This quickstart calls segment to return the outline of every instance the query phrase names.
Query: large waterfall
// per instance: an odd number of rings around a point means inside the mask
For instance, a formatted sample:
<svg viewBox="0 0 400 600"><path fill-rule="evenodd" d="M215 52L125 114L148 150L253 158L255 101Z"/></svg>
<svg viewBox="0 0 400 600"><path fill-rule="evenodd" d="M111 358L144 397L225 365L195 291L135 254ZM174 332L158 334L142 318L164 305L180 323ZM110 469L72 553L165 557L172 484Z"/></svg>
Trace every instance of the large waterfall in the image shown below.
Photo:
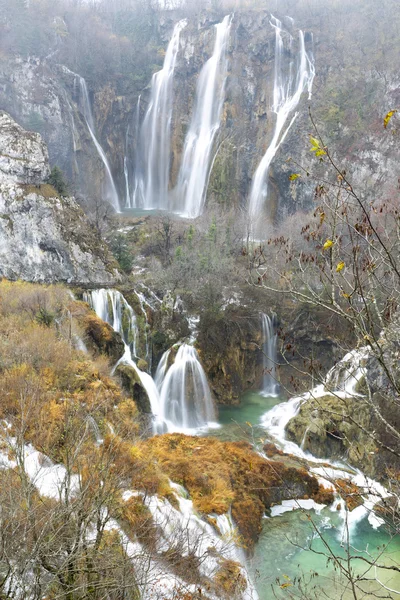
<svg viewBox="0 0 400 600"><path fill-rule="evenodd" d="M168 195L170 168L170 144L173 101L172 89L175 66L179 47L180 33L187 24L187 20L181 20L175 25L172 37L167 49L162 70L154 74L152 80L150 102L141 128L139 148L136 159L137 160L132 207L141 207L145 209L169 209Z"/></svg>
<svg viewBox="0 0 400 600"><path fill-rule="evenodd" d="M277 342L276 317L273 313L271 317L264 313L261 313L261 317L263 340L262 351L263 349L263 381L262 394L265 396L278 396L279 386L277 382L277 374L276 370L277 360Z"/></svg>
<svg viewBox="0 0 400 600"><path fill-rule="evenodd" d="M168 430L181 429L190 429L202 427L216 420L216 412L210 390L205 373L199 361L197 352L194 347L183 343L179 348L173 364L168 368L169 351L164 355L160 362L156 378L160 391L160 417L168 425Z"/></svg>
<svg viewBox="0 0 400 600"><path fill-rule="evenodd" d="M225 86L227 74L227 61L226 54L232 18L229 14L216 26L216 39L212 56L204 66L199 76L195 106L190 126L185 140L182 163L175 192L176 196L176 211L184 216L192 218L199 216L202 212L206 197L209 177L212 162L214 141L220 125L221 112L225 97Z"/></svg>
<svg viewBox="0 0 400 600"><path fill-rule="evenodd" d="M155 380L147 373L139 369L135 362L138 357L138 349L139 333L135 313L122 294L116 290L99 289L84 293L84 299L93 309L99 317L110 325L117 332L121 335L125 345L125 353L118 363L126 363L134 368L149 398L152 413L154 418L153 425L153 432L157 433L192 430L213 423L216 419L216 412L207 379L198 357L196 350L190 345L182 344L176 354L175 361L169 366L169 359L172 349L164 353L157 370ZM136 292L143 311L146 302L142 294ZM150 356L147 336L146 335L146 357Z"/></svg>
<svg viewBox="0 0 400 600"><path fill-rule="evenodd" d="M118 213L120 210L120 206L118 194L107 157L95 134L95 126L88 92L86 82L83 77L74 73L75 78L78 80L80 89L80 101L79 103L80 109L85 119L87 127L95 147L104 165L106 178L105 189L105 198L113 207Z"/></svg>
<svg viewBox="0 0 400 600"><path fill-rule="evenodd" d="M284 32L289 35L290 47L289 53L285 52L282 23L271 15L271 24L275 31L275 65L272 112L275 116L275 125L272 139L254 175L250 194L249 207L250 231L253 236L259 237L262 233L262 224L260 220L265 213L265 203L268 193L268 174L270 166L280 146L284 140L298 113L294 112L299 104L303 92L307 89L310 96L315 72L312 54L306 53L303 31L299 30L299 51L295 63L293 62L292 51L293 39L288 32ZM290 58L289 63L286 57L288 53ZM291 121L287 121L292 114Z"/></svg>

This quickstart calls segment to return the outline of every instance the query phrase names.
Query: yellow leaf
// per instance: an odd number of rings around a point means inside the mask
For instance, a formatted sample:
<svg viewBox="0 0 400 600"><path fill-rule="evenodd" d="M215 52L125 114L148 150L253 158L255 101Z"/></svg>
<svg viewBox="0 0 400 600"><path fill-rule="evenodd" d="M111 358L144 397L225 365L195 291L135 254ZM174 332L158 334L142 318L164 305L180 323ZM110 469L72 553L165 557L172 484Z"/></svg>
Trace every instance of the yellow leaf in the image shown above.
<svg viewBox="0 0 400 600"><path fill-rule="evenodd" d="M318 148L319 146L320 145L318 140L312 136L310 134L310 143L311 143L313 147L314 146Z"/></svg>
<svg viewBox="0 0 400 600"><path fill-rule="evenodd" d="M345 292L341 292L341 295L345 298L350 298L350 294L349 294Z"/></svg>
<svg viewBox="0 0 400 600"><path fill-rule="evenodd" d="M336 272L338 272L338 273L342 271L345 266L345 265L344 261L340 261L337 266L336 268Z"/></svg>
<svg viewBox="0 0 400 600"><path fill-rule="evenodd" d="M246 421L246 425L247 425L251 428L252 428L252 424L250 422Z"/></svg>
<svg viewBox="0 0 400 600"><path fill-rule="evenodd" d="M289 178L290 181L294 181L300 177L301 177L301 175L296 173L294 173L290 175Z"/></svg>
<svg viewBox="0 0 400 600"><path fill-rule="evenodd" d="M319 157L323 155L326 155L326 152L321 148L319 148L316 152L316 157Z"/></svg>
<svg viewBox="0 0 400 600"><path fill-rule="evenodd" d="M321 212L320 215L320 223L321 225L324 221L325 219L325 215L326 216L324 212Z"/></svg>
<svg viewBox="0 0 400 600"><path fill-rule="evenodd" d="M388 112L384 119L384 128L386 129L390 121L394 114L398 112L397 108Z"/></svg>
<svg viewBox="0 0 400 600"><path fill-rule="evenodd" d="M283 589L289 587L293 585L290 583L284 583L279 587Z"/></svg>
<svg viewBox="0 0 400 600"><path fill-rule="evenodd" d="M327 239L323 246L323 250L326 250L332 247L333 245L333 241L329 239Z"/></svg>

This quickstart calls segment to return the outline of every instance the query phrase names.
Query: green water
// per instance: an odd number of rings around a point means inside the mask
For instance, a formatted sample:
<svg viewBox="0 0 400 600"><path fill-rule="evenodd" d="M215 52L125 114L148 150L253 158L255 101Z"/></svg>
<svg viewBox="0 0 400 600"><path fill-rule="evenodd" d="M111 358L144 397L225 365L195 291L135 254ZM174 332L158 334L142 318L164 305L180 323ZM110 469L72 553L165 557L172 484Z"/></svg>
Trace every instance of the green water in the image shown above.
<svg viewBox="0 0 400 600"><path fill-rule="evenodd" d="M338 512L326 507L319 515L312 511L296 510L271 518L265 518L262 534L253 554L249 559L248 568L261 600L286 599L313 600L350 600L355 598L346 578L341 573L335 562L328 557L330 550L326 547L325 542L336 556L349 557L341 543L343 524ZM355 576L360 575L360 580L356 582L356 598L400 598L400 573L379 568L375 569L355 557L379 559L376 564L400 567L400 536L392 538L383 526L374 531L366 517L351 528L350 567ZM279 398L266 398L257 393L252 392L245 395L240 406L220 408L219 413L220 430L212 430L210 434L223 440L245 440L258 444L259 440L266 437L266 431L259 425L262 415L283 400ZM386 590L376 582L375 576L386 586L394 591ZM314 552L309 549L310 543Z"/></svg>
<svg viewBox="0 0 400 600"><path fill-rule="evenodd" d="M348 555L340 543L342 535L343 522L337 513L325 508L319 516L313 511L296 510L270 519L265 519L263 532L248 566L261 600L268 600L276 598L339 599L355 599L347 580L342 574L333 561L328 559L329 551L346 559L344 566L348 567L347 560ZM351 568L355 576L359 576L366 580L356 582L357 598L372 598L375 592L379 597L400 598L398 593L385 591L376 581L375 576L385 585L394 590L400 590L400 573L378 568L375 575L375 569L356 557L379 559L379 564L400 566L400 540L398 536L392 539L383 527L373 530L366 517L354 527L354 532L350 534L350 543ZM310 518L322 535L317 534L311 523ZM328 544L330 550L325 546L324 541ZM312 550L300 548L309 548L311 544Z"/></svg>
<svg viewBox="0 0 400 600"><path fill-rule="evenodd" d="M248 392L242 398L240 406L234 406L220 407L218 420L222 427L216 430L212 430L210 434L224 441L232 441L245 440L252 441L255 436L259 439L260 435L265 436L265 430L259 426L262 415L274 406L283 401L279 397L275 398L271 397L264 397L260 394L256 392Z"/></svg>

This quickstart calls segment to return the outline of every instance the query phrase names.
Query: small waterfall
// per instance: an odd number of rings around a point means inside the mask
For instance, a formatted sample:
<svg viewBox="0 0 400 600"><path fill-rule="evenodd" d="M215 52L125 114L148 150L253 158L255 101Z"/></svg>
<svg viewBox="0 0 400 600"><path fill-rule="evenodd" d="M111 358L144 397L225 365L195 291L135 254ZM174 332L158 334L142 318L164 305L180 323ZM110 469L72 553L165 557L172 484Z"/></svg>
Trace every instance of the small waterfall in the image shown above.
<svg viewBox="0 0 400 600"><path fill-rule="evenodd" d="M298 114L297 112L293 113L296 109L300 101L303 92L307 89L310 97L313 80L315 76L315 71L312 54L306 53L303 31L299 30L299 51L297 59L297 66L296 70L291 59L289 66L285 60L282 22L271 15L271 24L275 31L275 65L272 112L276 115L275 127L272 139L254 175L250 194L249 207L250 228L253 235L261 234L256 225L264 213L264 207L268 192L268 174L269 168L280 146L283 142ZM294 115L286 127L288 119L291 114ZM290 46L294 38L290 35ZM293 54L291 48L289 54Z"/></svg>
<svg viewBox="0 0 400 600"><path fill-rule="evenodd" d="M80 89L80 109L85 119L87 127L93 142L105 168L106 178L106 185L105 196L107 200L117 212L120 212L120 208L119 199L109 163L105 153L95 135L95 127L89 96L85 79L79 75L74 73L75 78L78 80Z"/></svg>
<svg viewBox="0 0 400 600"><path fill-rule="evenodd" d="M102 320L110 324L113 329L121 335L125 345L125 350L124 354L115 367L122 363L129 364L136 372L149 398L152 413L154 417L153 430L156 433L179 431L201 427L216 420L216 413L210 390L205 373L199 361L197 352L193 347L186 344L180 346L173 364L167 369L170 350L164 353L157 370L155 380L147 373L140 370L133 359L137 356L137 347L139 336L135 313L122 294L116 290L99 289L84 293L84 299Z"/></svg>
<svg viewBox="0 0 400 600"><path fill-rule="evenodd" d="M232 16L228 15L216 26L216 39L213 54L204 66L199 76L195 106L190 127L185 140L182 163L175 192L177 200L176 212L190 218L198 217L202 212L206 197L212 157L212 151L215 137L220 125L221 112L225 97L225 87L228 66L226 54L232 20Z"/></svg>
<svg viewBox="0 0 400 600"><path fill-rule="evenodd" d="M198 354L194 347L183 343L179 348L174 362L167 371L168 357L166 353L161 360L156 377L160 387L160 417L167 425L169 431L180 429L189 429L202 427L216 420L216 412L206 376L198 358Z"/></svg>
<svg viewBox="0 0 400 600"><path fill-rule="evenodd" d="M164 352L160 361L157 368L155 376L155 382L158 389L161 389L166 373L168 369L168 362L171 351L171 349L167 350L169 351Z"/></svg>
<svg viewBox="0 0 400 600"><path fill-rule="evenodd" d="M172 37L167 49L162 70L154 74L152 79L150 101L141 129L139 146L134 187L134 196L132 200L132 207L141 207L145 209L168 209L168 195L170 168L170 145L173 98L172 90L174 73L180 42L180 33L187 24L187 20L181 20L175 25Z"/></svg>
<svg viewBox="0 0 400 600"><path fill-rule="evenodd" d="M151 370L152 364L152 357L150 349L150 345L148 333L149 324L148 323L148 317L147 312L145 306L149 307L152 310L151 306L142 293L135 291L135 294L139 300L141 311L143 315L145 321L144 334L145 341L146 359L149 365L149 369Z"/></svg>
<svg viewBox="0 0 400 600"><path fill-rule="evenodd" d="M130 353L133 357L137 357L137 345L139 337L139 333L136 320L136 316L132 308L127 302L123 295L119 291L115 290L98 289L88 292L84 292L83 297L101 319L109 324L114 330L120 334L124 342L129 348Z"/></svg>
<svg viewBox="0 0 400 600"><path fill-rule="evenodd" d="M144 193L143 188L143 180L141 175L140 164L141 159L140 154L139 142L140 136L140 116L141 96L139 94L136 108L136 112L134 122L134 155L133 184L131 196L127 202L126 207L129 208L135 208L137 203L142 198Z"/></svg>
<svg viewBox="0 0 400 600"><path fill-rule="evenodd" d="M317 386L310 391L300 396L292 398L286 402L281 403L275 406L262 417L262 425L267 429L283 448L285 452L306 458L307 456L298 445L286 439L285 429L290 420L295 417L298 413L302 404L311 399L316 399L331 395L341 399L358 395L356 391L358 385L366 373L365 362L368 355L368 348L364 347L350 352L343 357L328 373L325 378L323 383ZM313 459L319 462L322 460Z"/></svg>
<svg viewBox="0 0 400 600"><path fill-rule="evenodd" d="M137 356L137 341L139 337L139 332L137 326L135 313L122 294L116 290L99 289L84 293L84 299L93 309L102 320L110 324L113 329L120 334L125 345L125 350L124 354L115 366L114 371L119 364L128 364L135 370L149 398L152 413L155 419L153 426L154 432L163 430L163 425L159 421L158 416L160 412L159 405L159 394L153 378L147 373L140 370L132 358Z"/></svg>
<svg viewBox="0 0 400 600"><path fill-rule="evenodd" d="M351 351L328 372L324 384L326 389L333 392L343 392L349 396L357 396L357 387L360 382L366 375L366 369L364 365L365 361L368 356L368 349L365 347L360 349Z"/></svg>
<svg viewBox="0 0 400 600"><path fill-rule="evenodd" d="M261 313L261 317L263 340L262 351L263 349L263 382L262 395L267 396L277 396L279 391L279 385L277 382L277 374L276 370L277 360L277 342L276 319L276 315L269 316L265 313Z"/></svg>

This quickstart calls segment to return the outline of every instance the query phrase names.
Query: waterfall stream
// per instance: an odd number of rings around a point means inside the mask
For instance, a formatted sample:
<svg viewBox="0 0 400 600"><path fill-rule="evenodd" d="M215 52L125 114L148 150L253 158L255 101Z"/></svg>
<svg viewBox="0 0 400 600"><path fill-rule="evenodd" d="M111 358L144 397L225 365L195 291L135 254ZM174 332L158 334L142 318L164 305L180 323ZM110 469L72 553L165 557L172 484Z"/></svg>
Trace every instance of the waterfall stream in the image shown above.
<svg viewBox="0 0 400 600"><path fill-rule="evenodd" d="M344 540L354 532L356 524L366 517L373 528L379 527L384 521L373 512L374 506L382 499L389 495L381 484L367 477L357 469L348 467L342 463L336 463L326 459L316 458L295 443L286 439L285 430L286 426L292 418L296 417L300 410L302 404L311 399L317 399L329 395L338 399L357 396L357 386L366 374L365 361L368 356L368 348L362 348L351 351L330 370L325 378L324 382L305 394L276 405L262 417L262 425L282 449L284 452L321 465L311 468L311 472L322 478L323 485L327 484L326 480L333 480L339 478L346 479L364 490L364 503L348 515L344 503L341 504L342 508L343 526L340 530L338 535Z"/></svg>
<svg viewBox="0 0 400 600"><path fill-rule="evenodd" d="M198 217L202 212L205 202L212 159L212 153L215 137L220 126L221 112L225 97L225 88L228 64L226 54L232 20L232 16L228 15L216 27L216 39L212 56L204 66L199 76L196 95L195 106L190 126L185 140L182 163L175 192L176 198L176 212L190 218Z"/></svg>
<svg viewBox="0 0 400 600"><path fill-rule="evenodd" d="M168 361L171 351L167 351L161 359L156 375L156 379L160 392L160 417L167 425L169 431L179 429L179 430L198 429L216 421L216 411L205 373L198 358L198 354L194 347L183 343L179 348L173 363L168 369Z"/></svg>
<svg viewBox="0 0 400 600"><path fill-rule="evenodd" d="M73 73L73 74L79 83L80 91L80 109L85 119L86 124L94 145L104 165L106 177L105 194L106 199L117 212L120 212L120 206L118 194L107 157L95 134L95 125L88 92L86 82L84 78L77 74Z"/></svg>
<svg viewBox="0 0 400 600"><path fill-rule="evenodd" d="M163 68L153 75L149 105L141 127L139 147L139 151L136 156L136 168L133 199L131 206L137 208L141 207L147 210L154 209L168 209L169 205L168 198L170 167L170 149L171 127L173 104L173 80L176 62L180 44L180 33L187 23L185 19L180 21L175 25L172 36L166 52Z"/></svg>
<svg viewBox="0 0 400 600"><path fill-rule="evenodd" d="M262 233L262 225L259 220L264 214L264 207L268 192L268 172L271 164L280 146L283 142L298 114L295 110L299 103L303 92L307 89L310 97L315 71L312 54L306 53L303 31L299 30L299 52L294 65L292 58L292 49L293 39L291 35L284 30L281 21L271 15L270 25L275 29L275 63L273 95L273 103L270 111L275 114L275 125L272 139L254 175L250 194L249 207L250 230L253 236L259 238ZM283 33L289 35L290 51L286 53L283 40ZM286 54L291 57L287 65ZM293 116L288 124L289 115Z"/></svg>
<svg viewBox="0 0 400 600"><path fill-rule="evenodd" d="M263 381L262 394L265 396L277 397L279 390L279 385L277 381L277 374L276 370L277 360L277 342L276 319L276 315L269 316L265 313L261 313L261 317L263 338L263 344L262 348L263 352Z"/></svg>
<svg viewBox="0 0 400 600"><path fill-rule="evenodd" d="M194 347L183 343L176 353L175 361L169 367L168 360L172 349L165 352L159 364L155 378L138 367L134 359L139 359L139 332L135 313L122 294L116 290L99 289L84 293L84 299L91 306L98 316L120 334L125 346L125 352L114 368L123 363L130 365L136 372L149 398L153 419L153 433L181 431L194 434L199 427L215 426L216 414L215 408L206 376ZM146 301L142 293L135 292L141 304L141 309L147 321L147 316L144 307ZM146 356L150 355L147 333L145 330Z"/></svg>

